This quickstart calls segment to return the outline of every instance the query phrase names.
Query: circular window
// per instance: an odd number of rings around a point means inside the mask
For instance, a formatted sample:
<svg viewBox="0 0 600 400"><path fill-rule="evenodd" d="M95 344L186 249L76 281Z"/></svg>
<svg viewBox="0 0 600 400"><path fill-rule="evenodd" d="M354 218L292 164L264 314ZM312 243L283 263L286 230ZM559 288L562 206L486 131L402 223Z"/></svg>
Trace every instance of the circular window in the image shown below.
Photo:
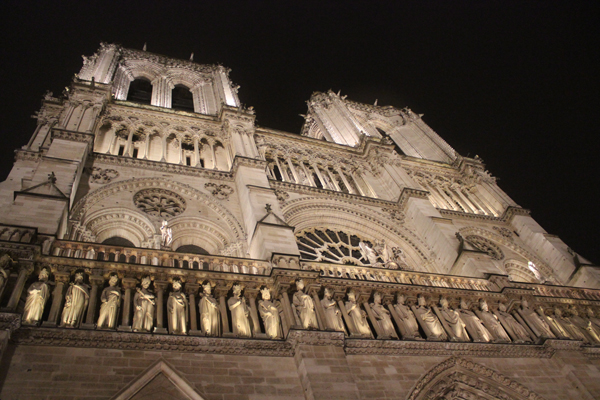
<svg viewBox="0 0 600 400"><path fill-rule="evenodd" d="M186 207L186 203L184 199L176 193L162 189L146 189L136 193L133 198L135 206L148 214L163 218L169 218L182 214Z"/></svg>
<svg viewBox="0 0 600 400"><path fill-rule="evenodd" d="M349 235L341 231L335 231L328 229L313 229L305 230L296 234L296 238L302 259L306 260L323 261L341 264L347 264L360 266L367 265L371 265L371 263L361 251L360 244L361 242L365 243L372 248L371 242L364 240L355 235Z"/></svg>

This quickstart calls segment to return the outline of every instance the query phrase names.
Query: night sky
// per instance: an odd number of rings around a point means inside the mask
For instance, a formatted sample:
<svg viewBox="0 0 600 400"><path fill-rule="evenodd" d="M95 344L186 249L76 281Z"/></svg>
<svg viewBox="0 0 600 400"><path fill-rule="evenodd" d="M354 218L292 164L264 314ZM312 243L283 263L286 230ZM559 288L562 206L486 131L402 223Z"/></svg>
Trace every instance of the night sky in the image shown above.
<svg viewBox="0 0 600 400"><path fill-rule="evenodd" d="M353 101L411 108L462 155L481 156L501 186L519 205L532 210L532 216L550 233L558 235L577 252L594 262L600 262L598 202L598 167L600 112L600 21L595 1L376 1L245 1L193 1L150 6L155 2L72 1L73 6L6 0L0 5L2 107L0 111L1 120L0 179L4 180L12 165L14 149L27 143L36 123L29 117L39 108L42 95L47 89L59 95L82 64L81 54L93 55L102 40L141 49L145 41L149 51L187 60L194 51L196 63L220 63L232 69L231 79L240 86L240 101L257 109L257 125L299 133L303 120L298 114L306 112L306 102L314 91L339 90Z"/></svg>

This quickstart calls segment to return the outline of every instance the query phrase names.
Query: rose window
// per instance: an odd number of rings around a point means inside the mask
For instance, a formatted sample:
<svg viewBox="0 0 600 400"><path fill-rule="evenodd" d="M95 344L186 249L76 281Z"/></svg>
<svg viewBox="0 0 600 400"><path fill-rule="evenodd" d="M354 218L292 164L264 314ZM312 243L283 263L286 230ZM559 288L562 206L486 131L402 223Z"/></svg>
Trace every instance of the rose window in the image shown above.
<svg viewBox="0 0 600 400"><path fill-rule="evenodd" d="M169 218L182 214L186 207L186 203L184 199L176 193L161 189L147 189L137 192L134 196L134 202L137 207L146 213L155 216L163 218Z"/></svg>
<svg viewBox="0 0 600 400"><path fill-rule="evenodd" d="M334 263L355 265L359 266L371 264L362 253L359 245L361 241L373 248L372 242L361 239L361 238L355 235L349 235L341 231L333 231L329 229L318 229L310 228L295 234L302 260L323 261Z"/></svg>

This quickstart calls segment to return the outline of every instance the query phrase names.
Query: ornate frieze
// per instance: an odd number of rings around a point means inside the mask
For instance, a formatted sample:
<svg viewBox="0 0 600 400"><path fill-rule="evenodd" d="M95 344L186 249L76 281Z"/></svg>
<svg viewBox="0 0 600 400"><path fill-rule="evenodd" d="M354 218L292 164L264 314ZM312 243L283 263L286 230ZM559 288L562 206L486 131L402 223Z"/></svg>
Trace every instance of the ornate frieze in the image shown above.
<svg viewBox="0 0 600 400"><path fill-rule="evenodd" d="M234 189L228 185L222 184L207 183L203 186L211 192L213 196L220 200L228 200L229 196L234 193Z"/></svg>
<svg viewBox="0 0 600 400"><path fill-rule="evenodd" d="M153 216L164 218L170 218L182 214L186 207L186 201L175 192L163 189L145 189L136 193L133 198L134 204L142 211Z"/></svg>
<svg viewBox="0 0 600 400"><path fill-rule="evenodd" d="M119 172L114 169L105 169L97 167L92 167L90 173L90 183L104 184L108 183L119 176Z"/></svg>

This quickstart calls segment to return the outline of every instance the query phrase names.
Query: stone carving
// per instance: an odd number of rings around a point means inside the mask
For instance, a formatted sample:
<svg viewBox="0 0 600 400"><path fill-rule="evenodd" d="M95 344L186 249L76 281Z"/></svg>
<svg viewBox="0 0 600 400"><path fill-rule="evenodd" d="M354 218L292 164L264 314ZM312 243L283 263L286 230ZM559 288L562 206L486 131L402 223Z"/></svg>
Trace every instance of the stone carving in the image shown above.
<svg viewBox="0 0 600 400"><path fill-rule="evenodd" d="M571 338L575 340L589 341L586 336L580 329L579 327L574 324L572 320L563 315L562 310L558 307L554 307L554 313L553 317L559 324L563 326L568 333ZM584 322L585 326L588 325Z"/></svg>
<svg viewBox="0 0 600 400"><path fill-rule="evenodd" d="M149 288L152 279L148 276L144 276L141 283L142 288L136 288L136 293L133 300L134 310L133 321L132 328L134 332L151 332L154 324L155 298L154 293Z"/></svg>
<svg viewBox="0 0 600 400"><path fill-rule="evenodd" d="M287 192L280 190L276 190L275 193L279 202L282 203L283 203L288 200L290 196Z"/></svg>
<svg viewBox="0 0 600 400"><path fill-rule="evenodd" d="M136 206L137 207L146 213L157 217L168 218L180 215L186 209L186 203L184 199L176 193L168 190L155 188L142 190L136 193L133 200Z"/></svg>
<svg viewBox="0 0 600 400"><path fill-rule="evenodd" d="M470 339L465 328L466 326L465 322L461 318L460 313L453 309L449 308L449 304L447 298L441 297L439 302L441 307L440 312L441 316L447 324L450 331L449 333L451 337L450 338L451 341L470 341Z"/></svg>
<svg viewBox="0 0 600 400"><path fill-rule="evenodd" d="M577 308L573 305L570 305L569 312L571 313L570 322L576 327L585 333L589 339L587 341L596 344L600 343L600 329L595 325L591 319L585 319L579 315ZM593 310L592 312L592 318L593 316ZM589 310L588 313L589 316Z"/></svg>
<svg viewBox="0 0 600 400"><path fill-rule="evenodd" d="M594 311L591 307L587 307L586 312L586 314L588 318L592 323L593 328L597 331L600 329L600 319L596 318L595 315Z"/></svg>
<svg viewBox="0 0 600 400"><path fill-rule="evenodd" d="M464 299L461 299L459 312L461 318L465 324L465 328L472 338L474 342L490 342L493 338L489 331L485 328L480 319L469 309L468 305Z"/></svg>
<svg viewBox="0 0 600 400"><path fill-rule="evenodd" d="M417 298L417 304L414 308L413 311L416 317L426 334L428 340L447 340L448 337L439 319L433 312L431 308L427 306L427 301L423 295L419 294Z"/></svg>
<svg viewBox="0 0 600 400"><path fill-rule="evenodd" d="M84 276L83 272L77 272L75 275L74 282L72 282L67 290L65 298L65 304L62 313L62 322L61 326L71 328L77 328L83 319L84 313L87 308L89 300L89 286L84 283Z"/></svg>
<svg viewBox="0 0 600 400"><path fill-rule="evenodd" d="M363 258L367 260L371 266L375 266L378 264L380 264L378 260L378 254L369 244L362 241L359 244L359 245Z"/></svg>
<svg viewBox="0 0 600 400"><path fill-rule="evenodd" d="M504 257L502 250L496 245L487 239L480 236L474 235L467 235L464 239L470 244L477 249L488 254L489 257L495 260L502 260Z"/></svg>
<svg viewBox="0 0 600 400"><path fill-rule="evenodd" d="M258 303L259 312L263 321L266 335L271 339L280 339L283 337L281 329L280 318L279 302L275 302L271 300L271 294L269 289L265 287L261 291L262 299Z"/></svg>
<svg viewBox="0 0 600 400"><path fill-rule="evenodd" d="M304 329L319 329L315 308L315 305L312 298L308 294L304 293L304 281L300 279L296 281L296 286L297 290L294 294L293 299L293 304L299 317Z"/></svg>
<svg viewBox="0 0 600 400"><path fill-rule="evenodd" d="M478 314L481 320L487 329L492 335L494 339L494 342L503 342L507 343L512 341L502 326L497 316L490 312L487 303L485 299L480 299L480 310Z"/></svg>
<svg viewBox="0 0 600 400"><path fill-rule="evenodd" d="M234 193L234 189L227 185L223 184L218 185L213 183L207 183L203 186L211 192L213 196L220 200L228 200L229 196Z"/></svg>
<svg viewBox="0 0 600 400"><path fill-rule="evenodd" d="M0 296L2 295L3 289L8 279L8 273L7 271L8 267L13 261L9 254L5 254L0 257Z"/></svg>
<svg viewBox="0 0 600 400"><path fill-rule="evenodd" d="M233 285L232 292L233 290L233 296L228 301L228 306L231 313L233 333L236 337L242 337L247 338L252 337L252 333L249 316L250 316L250 311L245 298L241 294L244 287L238 283Z"/></svg>
<svg viewBox="0 0 600 400"><path fill-rule="evenodd" d="M207 336L221 336L221 322L219 305L216 299L211 294L213 285L209 282L202 285L203 289L203 294L199 304L199 308L201 319L201 324L202 332Z"/></svg>
<svg viewBox="0 0 600 400"><path fill-rule="evenodd" d="M400 266L396 256L393 251L395 248L399 256L403 256L402 252L399 248L395 247L390 251L384 239L380 241L376 240L373 249L376 253L383 261L383 265L379 264L377 265L390 269L400 269Z"/></svg>
<svg viewBox="0 0 600 400"><path fill-rule="evenodd" d="M173 229L168 226L168 222L165 220L163 220L162 223L160 230L161 232L161 245L165 247L170 247L171 244L173 239L172 230Z"/></svg>
<svg viewBox="0 0 600 400"><path fill-rule="evenodd" d="M402 339L422 339L419 330L418 324L416 320L413 312L405 303L405 296L401 293L397 293L397 301L395 305L394 303L394 308L402 324L406 333Z"/></svg>
<svg viewBox="0 0 600 400"><path fill-rule="evenodd" d="M97 323L97 328L101 329L104 328L112 329L116 327L117 320L119 313L120 301L122 293L121 292L121 288L117 285L118 281L118 277L116 273L111 273L109 277L109 286L104 289L101 295L101 304L99 316Z"/></svg>
<svg viewBox="0 0 600 400"><path fill-rule="evenodd" d="M390 312L381 304L382 296L380 292L375 292L373 299L374 299L374 302L369 304L372 311L377 322L381 328L382 334L379 338L386 339L393 338L398 339L398 336L393 325L390 316Z"/></svg>
<svg viewBox="0 0 600 400"><path fill-rule="evenodd" d="M346 332L346 330L343 321L341 312L337 305L336 301L332 299L333 291L329 288L325 288L324 293L324 297L321 301L325 314L326 321L328 327L336 331Z"/></svg>
<svg viewBox="0 0 600 400"><path fill-rule="evenodd" d="M347 295L348 300L345 304L346 310L349 315L352 319L359 335L368 338L373 338L373 335L366 319L367 315L365 311L361 309L359 305L356 300L356 293L354 290L350 290Z"/></svg>
<svg viewBox="0 0 600 400"><path fill-rule="evenodd" d="M179 334L183 335L187 334L188 314L189 307L187 298L182 291L182 284L180 279L176 278L172 282L173 291L169 295L167 302L168 329L170 334Z"/></svg>
<svg viewBox="0 0 600 400"><path fill-rule="evenodd" d="M394 209L389 209L385 208L381 211L388 213L391 219L400 223L403 223L406 217L404 212Z"/></svg>
<svg viewBox="0 0 600 400"><path fill-rule="evenodd" d="M529 326L536 336L543 338L555 338L555 335L551 332L550 328L544 318L543 319L530 308L527 300L523 298L521 304L521 308L517 311Z"/></svg>
<svg viewBox="0 0 600 400"><path fill-rule="evenodd" d="M94 167L91 169L90 180L91 183L104 184L108 183L119 176L119 171L112 169L103 169L98 167Z"/></svg>
<svg viewBox="0 0 600 400"><path fill-rule="evenodd" d="M31 284L27 292L27 297L21 323L29 325L36 325L41 321L45 305L48 299L50 294L47 281L48 281L49 275L48 269L42 268L38 276L38 281Z"/></svg>
<svg viewBox="0 0 600 400"><path fill-rule="evenodd" d="M562 315L561 311L557 308L554 310L555 314L546 315L545 311L541 305L538 305L536 310L539 315L541 319L545 319L548 323L552 332L554 333L557 338L564 339L575 339L571 335L566 326L563 325L561 320ZM557 317L556 312L557 310L560 317Z"/></svg>
<svg viewBox="0 0 600 400"><path fill-rule="evenodd" d="M506 238L512 238L513 234L512 231L505 227L493 226L492 229L499 233L501 235Z"/></svg>
<svg viewBox="0 0 600 400"><path fill-rule="evenodd" d="M514 343L522 343L531 342L532 339L525 328L510 314L506 312L506 305L501 302L498 306L498 317L502 324L509 333L512 333Z"/></svg>

